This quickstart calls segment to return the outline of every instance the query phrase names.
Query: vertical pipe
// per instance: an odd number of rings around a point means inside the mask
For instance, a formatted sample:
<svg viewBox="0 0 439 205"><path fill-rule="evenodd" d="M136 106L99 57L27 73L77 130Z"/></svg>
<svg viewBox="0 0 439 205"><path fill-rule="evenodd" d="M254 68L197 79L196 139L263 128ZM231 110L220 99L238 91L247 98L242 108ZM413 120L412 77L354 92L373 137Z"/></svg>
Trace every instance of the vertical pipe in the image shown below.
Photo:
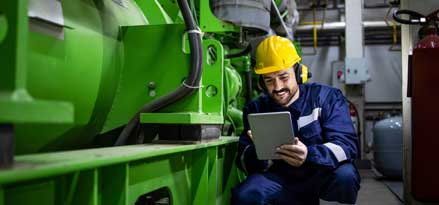
<svg viewBox="0 0 439 205"><path fill-rule="evenodd" d="M345 32L346 40L346 58L363 58L364 54L364 35L362 19L362 14L363 0L359 4L357 0L346 0L345 4L346 22Z"/></svg>
<svg viewBox="0 0 439 205"><path fill-rule="evenodd" d="M278 9L274 0L272 0L271 4L271 8L275 11L276 15L278 18L281 24L281 25L285 32L287 38L292 39L293 39L293 36L286 26L284 21Z"/></svg>
<svg viewBox="0 0 439 205"><path fill-rule="evenodd" d="M251 102L252 98L252 74L251 72L253 71L246 71L244 72L245 80L246 91L245 96L246 102L244 103L249 104L247 103Z"/></svg>
<svg viewBox="0 0 439 205"><path fill-rule="evenodd" d="M357 108L360 121L362 125L358 133L360 144L360 149L358 155L360 159L367 160L366 156L363 154L366 147L364 137L364 116L364 104L365 80L365 76L367 73L367 68L365 68L364 49L364 32L362 19L363 9L363 0L358 1L356 0L345 0L345 13L346 17L345 38L345 77L347 86L345 90L347 98L351 100Z"/></svg>
<svg viewBox="0 0 439 205"><path fill-rule="evenodd" d="M404 202L409 205L413 203L411 195L411 164L412 148L411 144L412 140L411 129L411 120L412 116L411 107L411 98L407 97L408 73L408 57L412 52L412 42L414 42L413 29L408 25L403 24L401 27L401 44L402 66L402 100L403 122L403 180L404 184L403 188L404 192ZM401 0L401 9L409 9L410 0Z"/></svg>

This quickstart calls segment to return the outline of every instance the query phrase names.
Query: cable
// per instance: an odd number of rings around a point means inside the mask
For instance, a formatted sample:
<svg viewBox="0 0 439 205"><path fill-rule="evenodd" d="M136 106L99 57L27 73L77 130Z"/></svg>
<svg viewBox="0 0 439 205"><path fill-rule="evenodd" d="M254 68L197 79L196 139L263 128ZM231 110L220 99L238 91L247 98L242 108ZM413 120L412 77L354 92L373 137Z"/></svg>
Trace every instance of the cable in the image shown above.
<svg viewBox="0 0 439 205"><path fill-rule="evenodd" d="M117 139L114 145L119 146L126 144L127 140L135 127L139 125L140 119L140 114L146 112L154 112L164 108L182 99L187 96L192 95L197 89L195 88L199 87L202 71L202 46L200 34L201 33L193 31L198 29L198 28L194 20L187 1L185 0L178 0L178 4L182 12L187 31L191 31L188 32L191 54L190 58L191 68L188 76L183 85L178 88L172 92L155 100L150 103L143 106L126 125Z"/></svg>

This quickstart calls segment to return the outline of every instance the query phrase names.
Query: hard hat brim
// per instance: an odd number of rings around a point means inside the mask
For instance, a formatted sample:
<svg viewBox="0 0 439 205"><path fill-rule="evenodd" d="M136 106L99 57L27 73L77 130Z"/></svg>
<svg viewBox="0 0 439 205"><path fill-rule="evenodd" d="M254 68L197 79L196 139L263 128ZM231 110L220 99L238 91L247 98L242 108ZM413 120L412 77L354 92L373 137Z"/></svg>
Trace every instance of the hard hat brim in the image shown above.
<svg viewBox="0 0 439 205"><path fill-rule="evenodd" d="M289 66L285 68L284 68L277 66L270 66L258 69L254 69L254 71L255 73L260 75L261 74L266 74L279 71L282 70L288 69L289 68L293 65L295 64L293 64Z"/></svg>

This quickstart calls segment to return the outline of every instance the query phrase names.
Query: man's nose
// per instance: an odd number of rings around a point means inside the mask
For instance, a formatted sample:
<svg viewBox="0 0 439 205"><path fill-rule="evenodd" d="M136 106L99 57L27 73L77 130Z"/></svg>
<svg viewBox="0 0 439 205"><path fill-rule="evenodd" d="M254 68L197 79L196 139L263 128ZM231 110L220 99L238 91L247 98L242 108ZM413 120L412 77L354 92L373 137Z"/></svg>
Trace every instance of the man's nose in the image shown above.
<svg viewBox="0 0 439 205"><path fill-rule="evenodd" d="M273 84L274 86L274 90L278 91L283 88L282 85L279 80L275 79Z"/></svg>

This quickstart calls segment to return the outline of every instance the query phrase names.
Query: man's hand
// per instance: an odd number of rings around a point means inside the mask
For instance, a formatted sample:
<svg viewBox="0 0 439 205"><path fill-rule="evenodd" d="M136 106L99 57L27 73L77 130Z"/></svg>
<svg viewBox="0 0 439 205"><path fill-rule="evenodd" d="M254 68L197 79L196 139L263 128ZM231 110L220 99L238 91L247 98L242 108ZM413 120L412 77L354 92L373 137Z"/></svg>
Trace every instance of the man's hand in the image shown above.
<svg viewBox="0 0 439 205"><path fill-rule="evenodd" d="M308 152L306 145L301 142L298 138L295 138L294 143L292 144L284 144L277 148L277 152L281 158L283 160L292 166L297 167L301 166L305 161L307 156L307 150Z"/></svg>

